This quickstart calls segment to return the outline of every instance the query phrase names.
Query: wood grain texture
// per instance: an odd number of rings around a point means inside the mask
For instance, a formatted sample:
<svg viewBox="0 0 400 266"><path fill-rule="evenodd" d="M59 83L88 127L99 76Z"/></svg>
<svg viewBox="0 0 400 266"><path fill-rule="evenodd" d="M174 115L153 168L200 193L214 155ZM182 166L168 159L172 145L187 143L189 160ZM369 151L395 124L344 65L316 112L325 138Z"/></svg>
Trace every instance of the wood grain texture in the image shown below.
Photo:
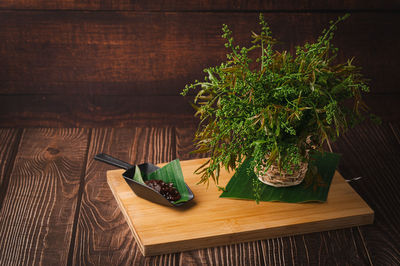
<svg viewBox="0 0 400 266"><path fill-rule="evenodd" d="M0 128L0 211L1 209L3 200L6 194L10 177L11 172L13 167L16 154L17 153L22 131L21 129L14 129Z"/></svg>
<svg viewBox="0 0 400 266"><path fill-rule="evenodd" d="M0 107L0 126L15 127L33 126L38 127L94 127L157 126L175 123L190 123L193 110L179 94L186 84L203 77L203 67L215 65L225 58L226 51L220 36L223 22L231 25L239 44L249 44L250 29L258 29L257 12L138 12L0 11L0 39L6 41L0 43ZM335 43L340 49L339 58L356 57L356 63L364 67L364 75L370 79L372 95L367 99L377 114L392 121L400 120L396 105L400 98L397 88L397 49L400 45L400 27L393 26L400 24L400 17L395 13L356 13L339 27ZM294 45L314 40L331 19L337 17L339 13L306 13L276 12L265 14L275 36L282 41L279 48L294 50Z"/></svg>
<svg viewBox="0 0 400 266"><path fill-rule="evenodd" d="M398 226L400 219L400 209L393 206L399 206L400 202L400 197L398 193L398 189L400 185L398 174L400 167L400 145L398 141L398 123L384 123L378 126L370 123L366 123L357 127L350 131L333 145L335 151L344 154L338 169L346 176L350 179L359 177L363 178L356 181L350 182L353 187L370 205L375 210L376 218L373 226L360 227L360 230L365 241L373 262L376 265L398 265L400 262L400 247L398 241L400 238L400 232Z"/></svg>
<svg viewBox="0 0 400 266"><path fill-rule="evenodd" d="M219 65L221 60L225 60L226 49L221 34L221 27L223 23L230 25L239 44L250 45L251 30L259 29L257 12L189 12L82 12L0 11L0 39L5 41L0 43L0 64L1 94L136 95L161 95L178 96L184 85L204 77L203 68L208 66ZM366 13L354 13L354 14L339 26L334 42L340 49L339 58L343 60L354 56L356 65L362 66L365 76L371 79L372 93L397 93L397 63L400 59L396 50L400 43L400 16L396 13ZM265 13L266 18L276 38L283 43L277 49L288 49L294 51L295 45L301 45L307 41L314 41L329 24L329 20L334 19L342 13Z"/></svg>
<svg viewBox="0 0 400 266"><path fill-rule="evenodd" d="M208 157L207 156L206 154L195 153L191 153L195 150L195 146L193 141L198 125L195 123L192 124L188 124L183 126L176 126L175 129L176 133L175 135L176 139L175 144L176 142L176 157L180 159L181 160L185 160Z"/></svg>
<svg viewBox="0 0 400 266"><path fill-rule="evenodd" d="M226 0L212 1L179 1L175 0L163 1L159 0L153 1L147 1L143 0L135 1L124 0L102 1L88 0L90 1L56 0L53 1L49 0L23 0L19 1L5 0L0 3L0 8L15 9L62 9L85 10L124 10L147 11L189 11L193 10L212 11L218 11L222 10L229 11L270 10L268 11L283 10L291 10L295 11L310 10L347 10L351 9L362 10L391 10L400 8L399 2L394 0L376 1L363 1L359 0L345 1L308 1L304 0L294 3L288 0L282 1L252 1L238 0L230 1Z"/></svg>
<svg viewBox="0 0 400 266"><path fill-rule="evenodd" d="M186 252L181 253L181 259L182 265L200 264L207 265L347 265L370 265L370 255L360 234L358 227L348 229L335 230L327 232L309 234L298 236L292 236L258 241ZM188 155L189 151L193 150L192 140L196 127L191 125L190 127L176 127L176 135L177 153L179 157L187 159L197 157L200 155Z"/></svg>
<svg viewBox="0 0 400 266"><path fill-rule="evenodd" d="M192 124L194 120L193 114L194 110L190 105L187 99L181 96L137 96L133 95L123 96L81 95L0 95L0 126L7 127L111 127L144 126L160 126Z"/></svg>
<svg viewBox="0 0 400 266"><path fill-rule="evenodd" d="M349 132L333 145L334 150L343 154L339 170L348 178L363 176L363 179L350 183L376 211L375 225L319 233L257 241L148 258L142 257L135 245L126 224L113 199L110 191L100 181L95 184L94 180L109 167L105 165L88 161L93 172L104 166L98 175L93 175L85 188L85 195L82 200L85 210L80 213L79 224L75 241L72 264L114 264L120 263L168 265L371 265L398 265L400 256L398 242L399 202L396 190L399 186L397 179L399 167L400 124L392 122L379 126L365 124ZM41 210L28 203L38 201L39 178L28 179L29 175L21 172L28 167L35 178L48 170L44 167L35 167L36 163L27 159L31 150L42 150L46 157L56 150L38 147L43 134L36 133L27 139L27 135L43 131L28 129L23 135L21 147L11 177L4 207L0 213L0 264L23 264L23 258L25 254L25 264L33 264L32 255L38 257L41 249L46 251L41 258L43 262L62 264L60 253L65 251L55 247L62 246L58 242L69 237L70 230L61 229L66 226L71 229L71 222L57 223L51 227L37 227L40 221ZM130 140L131 133L137 135L136 139L144 139L153 145L160 146L164 139L177 138L168 150L182 158L189 151L194 130L192 126L177 128L175 135L172 128L166 129L170 133L158 138L148 138L145 133L134 133L138 131L154 132L149 135L163 135L164 129L94 129L92 144L100 151L112 152L120 144L127 143L126 137ZM154 155L156 150L152 148L150 152L140 155L132 151L121 150L115 152L115 156L131 162L140 161L141 156L162 161L159 156ZM65 145L76 151L81 142L71 142L67 140ZM68 155L69 160L77 162L80 152L74 153L74 160ZM43 232L47 232L48 243L43 242ZM55 198L59 200L61 190L57 189ZM75 179L73 186L76 190L79 182ZM71 208L71 199L64 199ZM31 247L27 253L22 253L27 246ZM111 138L115 139L112 145L107 141ZM72 188L64 183L67 192ZM14 221L16 226L11 227L9 221ZM46 213L43 218L45 222L48 217ZM99 138L98 144L94 144L96 138ZM67 215L61 215L63 221ZM55 169L49 166L50 172ZM15 188L18 183L21 189ZM41 194L42 198L50 198ZM50 221L55 222L52 215ZM7 131L15 129L2 129ZM8 217L4 218L6 212Z"/></svg>
<svg viewBox="0 0 400 266"><path fill-rule="evenodd" d="M391 121L395 123L400 122L400 110L398 104L400 101L400 94L383 94L382 95L378 94L374 95L374 94L367 95L363 97L364 100L370 109L370 112L378 116L385 121L389 122Z"/></svg>
<svg viewBox="0 0 400 266"><path fill-rule="evenodd" d="M396 122L398 123L388 123L389 126L391 130L394 135L397 142L397 144L399 144L400 146L400 122Z"/></svg>
<svg viewBox="0 0 400 266"><path fill-rule="evenodd" d="M194 110L189 103L192 97L170 96L147 97L125 96L104 96L98 95L90 96L54 95L56 96L42 95L0 95L0 126L5 127L113 127L117 128L124 127L147 126L163 127L173 125L179 128L195 128L199 118L194 117ZM369 95L365 100L373 112L388 121L400 121L400 113L397 107L400 100L400 95ZM190 155L179 149L177 151L187 159L196 157L186 157ZM191 138L186 140L190 142Z"/></svg>
<svg viewBox="0 0 400 266"><path fill-rule="evenodd" d="M87 130L79 129L31 129L24 130L7 191L0 214L0 265L45 265L66 264L76 208L80 180L87 147Z"/></svg>
<svg viewBox="0 0 400 266"><path fill-rule="evenodd" d="M72 263L80 265L130 265L161 264L173 265L177 264L179 258L177 254L173 254L149 258L144 258L138 249L131 232L107 184L106 177L106 170L115 168L93 160L95 154L104 152L133 164L148 162L158 163L172 160L175 153L175 136L173 128L127 128L123 129L93 129L89 151L84 191L82 199L82 205L78 222Z"/></svg>

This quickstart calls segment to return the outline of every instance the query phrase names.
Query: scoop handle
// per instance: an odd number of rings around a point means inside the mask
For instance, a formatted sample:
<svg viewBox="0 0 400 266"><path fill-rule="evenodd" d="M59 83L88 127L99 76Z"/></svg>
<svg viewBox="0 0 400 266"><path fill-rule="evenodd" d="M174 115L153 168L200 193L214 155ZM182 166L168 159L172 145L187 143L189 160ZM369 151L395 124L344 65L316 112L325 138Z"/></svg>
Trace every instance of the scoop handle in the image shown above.
<svg viewBox="0 0 400 266"><path fill-rule="evenodd" d="M133 167L133 165L113 157L107 154L103 153L95 155L94 159L111 165L121 168L126 170Z"/></svg>

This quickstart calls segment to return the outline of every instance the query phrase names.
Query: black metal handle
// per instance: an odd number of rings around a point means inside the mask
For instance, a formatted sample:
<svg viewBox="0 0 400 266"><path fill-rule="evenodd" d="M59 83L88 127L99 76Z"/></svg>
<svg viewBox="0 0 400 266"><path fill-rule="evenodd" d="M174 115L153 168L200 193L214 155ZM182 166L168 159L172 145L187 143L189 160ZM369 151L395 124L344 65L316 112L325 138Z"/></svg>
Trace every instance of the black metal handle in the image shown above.
<svg viewBox="0 0 400 266"><path fill-rule="evenodd" d="M106 154L103 153L95 155L94 159L111 165L121 168L126 170L133 167L133 165L118 159Z"/></svg>

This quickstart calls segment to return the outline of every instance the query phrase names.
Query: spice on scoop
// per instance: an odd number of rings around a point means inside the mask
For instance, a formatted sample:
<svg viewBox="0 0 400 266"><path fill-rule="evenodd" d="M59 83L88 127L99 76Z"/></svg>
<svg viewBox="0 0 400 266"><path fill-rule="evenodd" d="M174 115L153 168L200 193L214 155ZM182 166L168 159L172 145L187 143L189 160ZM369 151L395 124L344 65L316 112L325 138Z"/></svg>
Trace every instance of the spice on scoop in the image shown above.
<svg viewBox="0 0 400 266"><path fill-rule="evenodd" d="M145 181L145 184L149 187L157 191L158 192L168 200L171 201L175 201L180 200L181 196L179 192L173 185L173 183L166 183L162 180L158 180L152 179L154 180L149 180Z"/></svg>

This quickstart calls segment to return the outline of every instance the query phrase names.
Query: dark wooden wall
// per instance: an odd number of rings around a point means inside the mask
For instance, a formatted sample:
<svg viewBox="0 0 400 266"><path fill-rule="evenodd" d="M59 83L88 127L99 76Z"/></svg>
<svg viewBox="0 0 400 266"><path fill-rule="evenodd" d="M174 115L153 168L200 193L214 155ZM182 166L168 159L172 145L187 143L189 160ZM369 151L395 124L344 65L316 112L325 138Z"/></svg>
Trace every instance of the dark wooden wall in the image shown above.
<svg viewBox="0 0 400 266"><path fill-rule="evenodd" d="M275 36L282 41L281 48L290 49L307 41L313 41L332 19L349 12L353 15L339 26L335 40L342 59L355 56L357 64L363 67L364 73L370 79L371 93L365 99L377 114L388 120L400 120L399 60L400 32L400 0L374 1L333 1L245 1L241 0L199 1L175 1L115 0L111 1L37 0L2 0L0 6L0 126L13 127L40 126L81 126L86 127L175 124L193 122L191 106L178 94L186 84L203 77L202 68L217 64L225 58L224 40L220 37L222 23L230 25L238 42L243 45L249 43L250 31L258 29L258 13L263 12Z"/></svg>

